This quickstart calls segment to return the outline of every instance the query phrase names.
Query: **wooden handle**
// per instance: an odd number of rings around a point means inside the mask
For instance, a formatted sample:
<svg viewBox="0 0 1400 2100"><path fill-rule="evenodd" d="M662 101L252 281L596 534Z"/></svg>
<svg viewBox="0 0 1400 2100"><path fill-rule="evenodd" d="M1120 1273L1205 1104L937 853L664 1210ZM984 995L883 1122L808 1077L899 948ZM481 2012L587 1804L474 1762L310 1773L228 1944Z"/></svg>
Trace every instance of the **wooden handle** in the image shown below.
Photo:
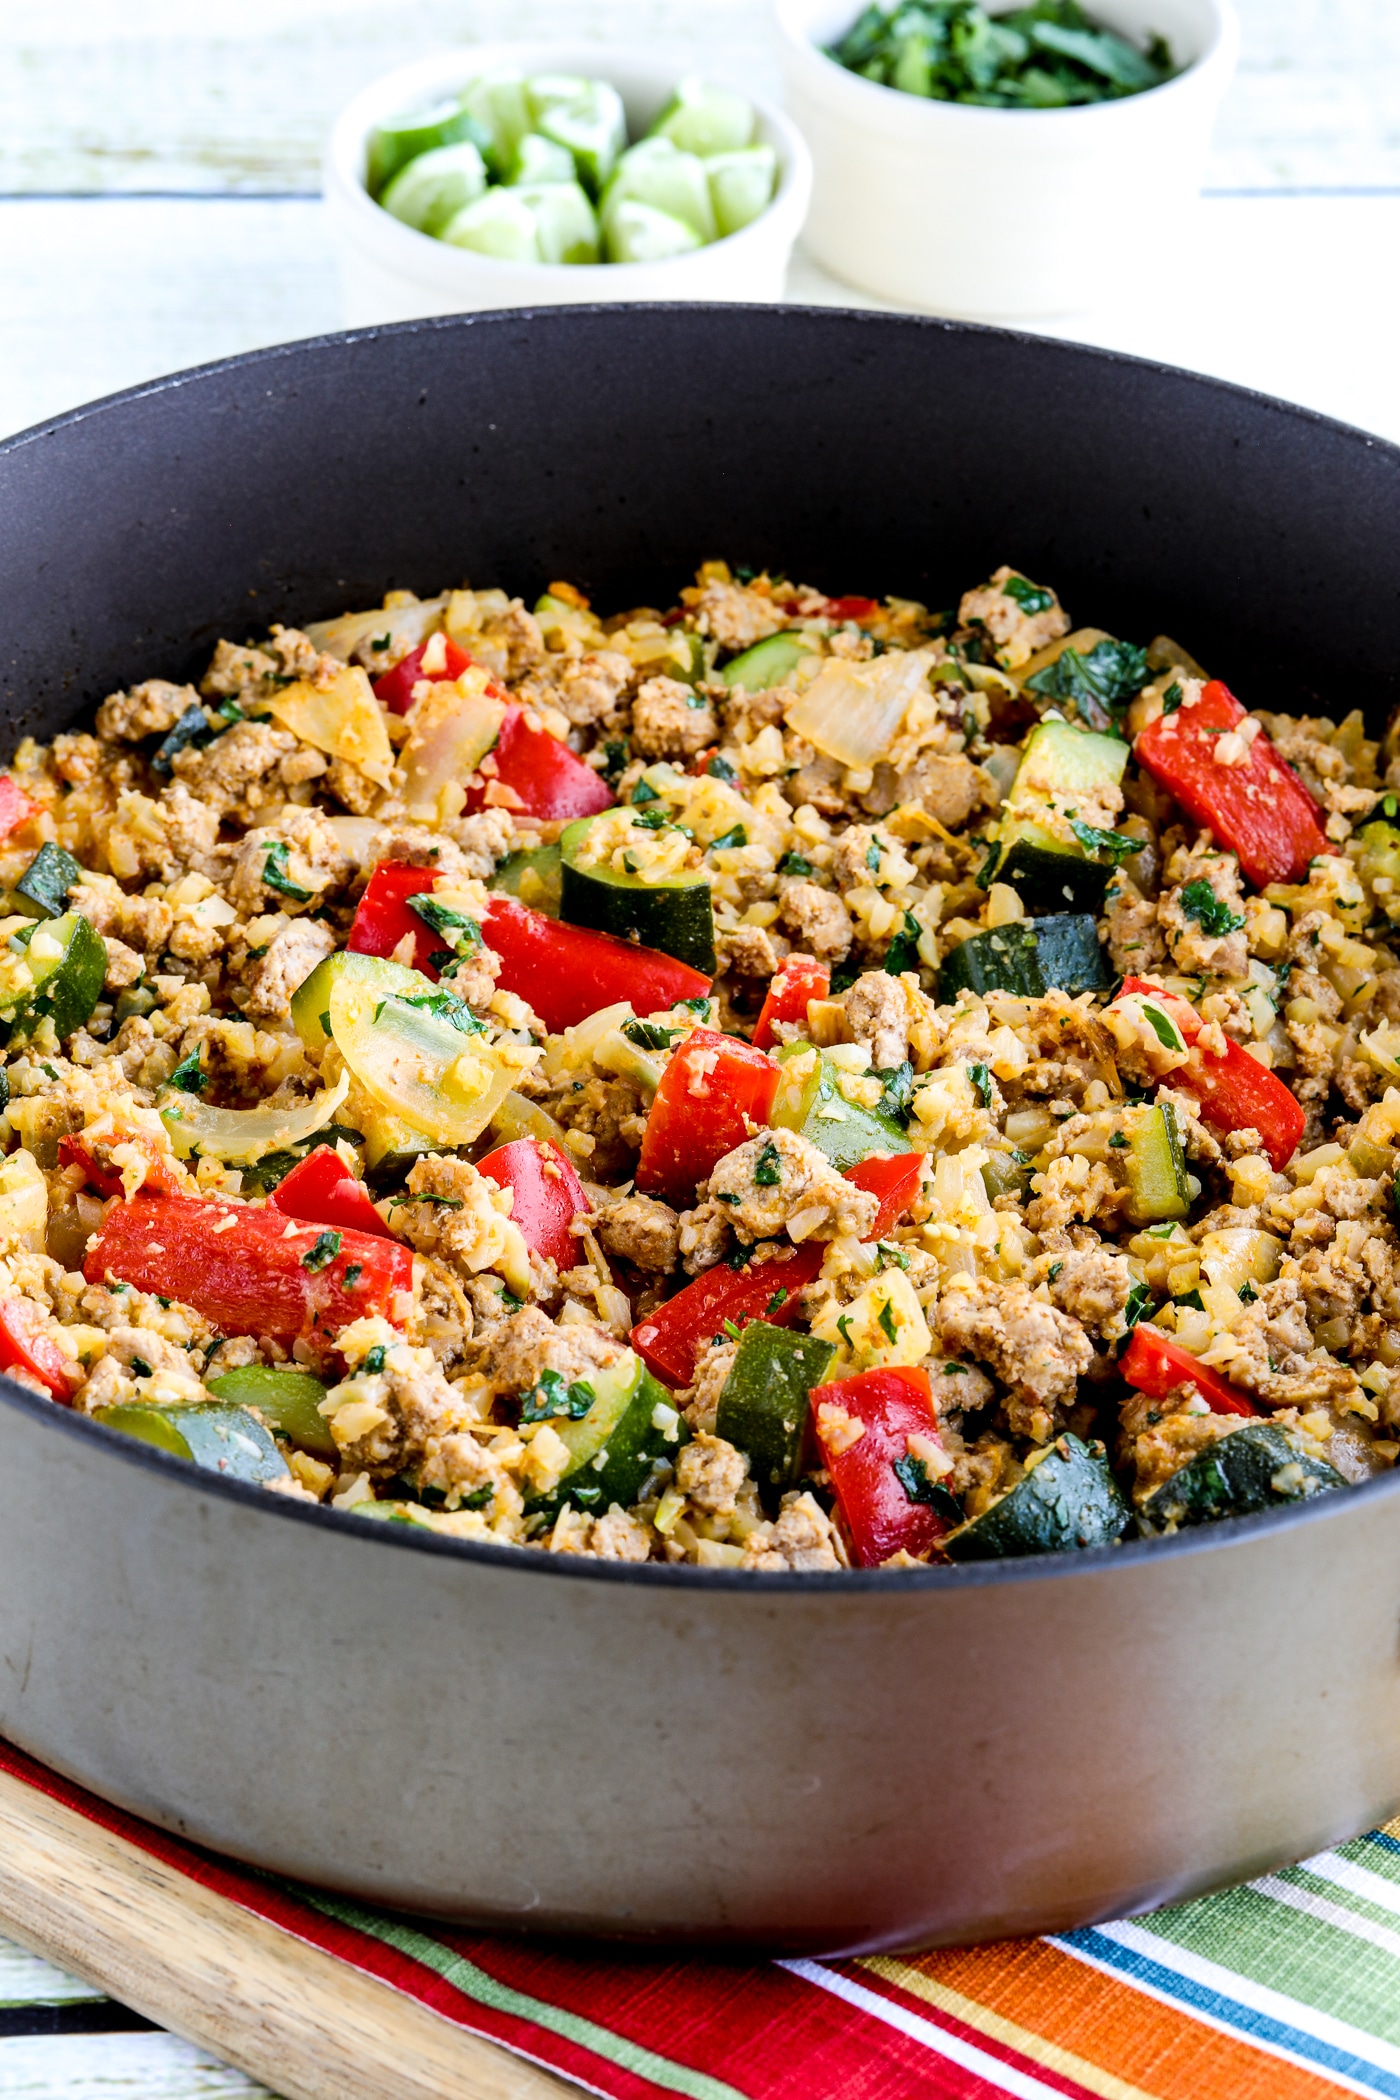
<svg viewBox="0 0 1400 2100"><path fill-rule="evenodd" d="M379 1981L288 1934L8 1774L0 1773L0 1930L148 2017L203 2046L290 2100L556 2100L578 2092L572 2084L463 2029Z"/></svg>

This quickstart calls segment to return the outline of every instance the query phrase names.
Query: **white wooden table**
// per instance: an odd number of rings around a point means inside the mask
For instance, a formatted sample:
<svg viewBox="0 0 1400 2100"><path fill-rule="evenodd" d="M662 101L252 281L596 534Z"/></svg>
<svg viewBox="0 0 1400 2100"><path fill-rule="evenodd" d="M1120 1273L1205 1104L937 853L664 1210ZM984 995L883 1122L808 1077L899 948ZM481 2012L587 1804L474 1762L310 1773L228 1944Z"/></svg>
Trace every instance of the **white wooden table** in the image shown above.
<svg viewBox="0 0 1400 2100"><path fill-rule="evenodd" d="M643 42L672 54L678 69L711 66L776 94L779 84L761 0L199 0L0 0L0 435L163 371L339 326L338 292L317 195L320 146L334 112L356 89L390 67L455 41L509 36ZM1095 313L1054 331L1205 370L1295 399L1399 440L1400 248L1400 0L1239 0L1246 28L1243 64L1220 124L1188 272L1164 276L1150 255L1126 258ZM43 1963L0 1944L0 2100L231 2100L263 2089ZM866 305L798 255L787 289L794 299Z"/></svg>

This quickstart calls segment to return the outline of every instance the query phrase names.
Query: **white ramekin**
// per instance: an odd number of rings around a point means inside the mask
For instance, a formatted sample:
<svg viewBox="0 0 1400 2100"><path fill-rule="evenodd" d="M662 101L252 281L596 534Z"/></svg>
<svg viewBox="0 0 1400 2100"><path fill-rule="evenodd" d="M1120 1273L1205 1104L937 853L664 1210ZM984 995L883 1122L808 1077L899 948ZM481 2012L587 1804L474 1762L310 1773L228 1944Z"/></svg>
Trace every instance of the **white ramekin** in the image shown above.
<svg viewBox="0 0 1400 2100"><path fill-rule="evenodd" d="M1106 25L1139 41L1154 31L1165 36L1182 71L1162 87L1116 101L1042 111L993 109L928 100L871 83L829 59L820 47L838 37L859 14L861 0L773 0L785 71L787 108L812 148L815 190L803 241L816 260L847 282L909 307L975 319L1001 320L1071 314L1108 301L1117 282L1160 275L1164 299L1184 291L1163 269L1199 190L1212 124L1238 57L1239 27L1232 0L1091 0L1090 11Z"/></svg>
<svg viewBox="0 0 1400 2100"><path fill-rule="evenodd" d="M452 247L402 224L372 201L363 183L367 136L377 123L441 99L485 71L509 64L530 73L573 73L608 79L622 95L632 138L640 136L665 106L682 69L649 55L588 43L520 42L462 47L386 74L345 108L332 132L324 164L324 196L340 259L345 323L354 326L469 310L579 302L697 299L772 301L782 298L788 258L806 214L812 182L811 158L798 131L780 112L735 82L756 108L758 139L777 148L779 185L768 211L743 230L688 254L653 263L557 265L510 262Z"/></svg>

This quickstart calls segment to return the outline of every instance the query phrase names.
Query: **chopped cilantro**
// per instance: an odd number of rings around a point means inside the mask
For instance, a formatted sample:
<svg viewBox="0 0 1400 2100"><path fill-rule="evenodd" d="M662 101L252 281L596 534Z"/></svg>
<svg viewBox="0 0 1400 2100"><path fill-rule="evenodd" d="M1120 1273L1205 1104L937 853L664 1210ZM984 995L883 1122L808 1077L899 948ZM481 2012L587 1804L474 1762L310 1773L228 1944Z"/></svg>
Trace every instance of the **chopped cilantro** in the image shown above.
<svg viewBox="0 0 1400 2100"><path fill-rule="evenodd" d="M724 1258L726 1266L735 1271L742 1271L746 1269L752 1249L741 1245L737 1245Z"/></svg>
<svg viewBox="0 0 1400 2100"><path fill-rule="evenodd" d="M1116 1149L1128 1149L1130 1141L1125 1133L1121 1131L1114 1131L1108 1140L1109 1147Z"/></svg>
<svg viewBox="0 0 1400 2100"><path fill-rule="evenodd" d="M439 989L418 995L391 994L376 1005L374 1020L376 1025L387 1007L392 1004L421 1010L447 1022L460 1032L471 1035L485 1033L486 1026L456 993L446 989ZM449 950L447 960L454 960Z"/></svg>
<svg viewBox="0 0 1400 2100"><path fill-rule="evenodd" d="M854 1346L851 1339L850 1331L851 1315L847 1313L838 1317L836 1325L843 1342L848 1350L853 1350Z"/></svg>
<svg viewBox="0 0 1400 2100"><path fill-rule="evenodd" d="M724 1335L731 1341L738 1341L741 1337L742 1330L732 1318L726 1317L722 1323Z"/></svg>
<svg viewBox="0 0 1400 2100"><path fill-rule="evenodd" d="M992 1079L988 1066L981 1062L970 1064L967 1068L969 1081L979 1096L983 1107L990 1107L992 1099Z"/></svg>
<svg viewBox="0 0 1400 2100"><path fill-rule="evenodd" d="M776 872L781 875L788 875L801 878L810 877L815 871L814 864L798 853L789 851L784 853L777 863Z"/></svg>
<svg viewBox="0 0 1400 2100"><path fill-rule="evenodd" d="M296 901L310 902L314 893L292 882L286 873L290 849L285 841L277 840L269 844L266 851L262 879L264 885Z"/></svg>
<svg viewBox="0 0 1400 2100"><path fill-rule="evenodd" d="M768 1302L765 1308L765 1314L771 1315L780 1309L787 1301L788 1293L785 1287L779 1287Z"/></svg>
<svg viewBox="0 0 1400 2100"><path fill-rule="evenodd" d="M629 746L625 739L608 739L603 746L604 765L602 769L603 776L611 785L616 786L618 779L630 760Z"/></svg>
<svg viewBox="0 0 1400 2100"><path fill-rule="evenodd" d="M737 774L733 766L720 755L716 754L710 760L706 769L709 776L732 784L737 780Z"/></svg>
<svg viewBox="0 0 1400 2100"><path fill-rule="evenodd" d="M779 1184L782 1177L781 1156L775 1144L771 1140L764 1145L759 1154L753 1170L754 1184L761 1187L771 1187Z"/></svg>
<svg viewBox="0 0 1400 2100"><path fill-rule="evenodd" d="M480 926L473 918L441 902L429 891L406 899L410 909L433 931L448 942L446 962L454 965L472 958L481 950L483 940ZM435 953L432 959L436 967L445 968Z"/></svg>
<svg viewBox="0 0 1400 2100"><path fill-rule="evenodd" d="M669 1050L681 1032L679 1029L671 1029L661 1024L633 1018L623 1022L621 1031L625 1038L637 1047L645 1050L658 1051Z"/></svg>
<svg viewBox="0 0 1400 2100"><path fill-rule="evenodd" d="M372 638L370 644L371 650L375 652L382 652L390 647L392 639L392 632L388 631L381 635Z"/></svg>
<svg viewBox="0 0 1400 2100"><path fill-rule="evenodd" d="M1232 910L1228 904L1218 896L1207 879L1199 876L1185 885L1178 896L1183 913L1195 921L1207 937L1223 938L1245 926L1244 916Z"/></svg>
<svg viewBox="0 0 1400 2100"><path fill-rule="evenodd" d="M881 1307L877 1323L892 1346L898 1343L898 1332L891 1301L887 1299Z"/></svg>
<svg viewBox="0 0 1400 2100"><path fill-rule="evenodd" d="M878 1069L870 1075L882 1082L882 1095L876 1106L876 1112L906 1127L912 1112L914 1087L914 1076L912 1064L906 1060L898 1066Z"/></svg>
<svg viewBox="0 0 1400 2100"><path fill-rule="evenodd" d="M366 1354L359 1367L360 1372L369 1375L374 1375L384 1372L386 1357L386 1346L381 1343L373 1346Z"/></svg>
<svg viewBox="0 0 1400 2100"><path fill-rule="evenodd" d="M865 865L873 873L878 873L882 862L883 852L878 840L873 836L865 854Z"/></svg>
<svg viewBox="0 0 1400 2100"><path fill-rule="evenodd" d="M463 1207L463 1199L427 1192L412 1194L406 1193L394 1198L391 1208L417 1203L456 1210Z"/></svg>
<svg viewBox="0 0 1400 2100"><path fill-rule="evenodd" d="M1053 1284L1062 1272L1065 1265L1062 1260L1052 1263L1047 1273L1047 1281Z"/></svg>
<svg viewBox="0 0 1400 2100"><path fill-rule="evenodd" d="M133 1354L130 1364L132 1375L138 1378L153 1376L152 1366L142 1357Z"/></svg>
<svg viewBox="0 0 1400 2100"><path fill-rule="evenodd" d="M636 856L629 852L623 852L623 866L625 871L634 876L640 872L640 864Z"/></svg>
<svg viewBox="0 0 1400 2100"><path fill-rule="evenodd" d="M1170 716L1183 705L1184 695L1181 684L1175 680L1166 688L1163 698L1163 716Z"/></svg>
<svg viewBox="0 0 1400 2100"><path fill-rule="evenodd" d="M511 1313L517 1312L523 1308L525 1301L514 1293L507 1287L503 1286L500 1295L501 1301Z"/></svg>
<svg viewBox="0 0 1400 2100"><path fill-rule="evenodd" d="M701 995L697 997L676 1002L677 1005L695 1013L700 1018L709 1019L712 1001L708 995Z"/></svg>
<svg viewBox="0 0 1400 2100"><path fill-rule="evenodd" d="M1251 1304L1257 1301L1259 1294L1252 1281L1246 1280L1239 1290L1237 1294L1242 1304Z"/></svg>
<svg viewBox="0 0 1400 2100"><path fill-rule="evenodd" d="M746 847L748 840L746 828L741 824L736 824L727 831L712 841L709 850L714 851Z"/></svg>
<svg viewBox="0 0 1400 2100"><path fill-rule="evenodd" d="M1172 1050L1179 1050L1184 1047L1175 1026L1161 1010L1144 1001L1142 1010L1159 1041L1165 1047Z"/></svg>
<svg viewBox="0 0 1400 2100"><path fill-rule="evenodd" d="M982 865L974 879L977 886L985 891L990 887L1002 854L1002 848L999 842L987 842L987 851Z"/></svg>
<svg viewBox="0 0 1400 2100"><path fill-rule="evenodd" d="M363 1263L348 1263L344 1271L342 1280L343 1286L347 1291L352 1290L356 1287L363 1272Z"/></svg>
<svg viewBox="0 0 1400 2100"><path fill-rule="evenodd" d="M312 1246L301 1258L301 1265L310 1272L316 1273L328 1267L340 1251L343 1236L339 1230L325 1230L320 1233Z"/></svg>
<svg viewBox="0 0 1400 2100"><path fill-rule="evenodd" d="M662 808L646 810L638 814L634 814L632 820L633 827L654 833L669 827L669 821L666 811Z"/></svg>
<svg viewBox="0 0 1400 2100"><path fill-rule="evenodd" d="M926 1462L907 1454L892 1462L892 1469L910 1503L930 1507L952 1524L961 1524L962 1512L951 1492L940 1483L929 1480Z"/></svg>
<svg viewBox="0 0 1400 2100"><path fill-rule="evenodd" d="M1199 1290L1195 1289L1178 1295L1172 1300L1173 1304L1183 1308L1204 1311L1205 1307Z"/></svg>
<svg viewBox="0 0 1400 2100"><path fill-rule="evenodd" d="M1026 681L1027 689L1049 699L1074 702L1089 725L1097 729L1113 728L1113 718L1147 681L1148 666L1143 648L1106 637L1084 654L1069 648Z"/></svg>
<svg viewBox="0 0 1400 2100"><path fill-rule="evenodd" d="M895 1266L906 1272L909 1268L909 1257L904 1248L882 1241L877 1243L876 1254L876 1262L877 1272L881 1272L888 1266Z"/></svg>

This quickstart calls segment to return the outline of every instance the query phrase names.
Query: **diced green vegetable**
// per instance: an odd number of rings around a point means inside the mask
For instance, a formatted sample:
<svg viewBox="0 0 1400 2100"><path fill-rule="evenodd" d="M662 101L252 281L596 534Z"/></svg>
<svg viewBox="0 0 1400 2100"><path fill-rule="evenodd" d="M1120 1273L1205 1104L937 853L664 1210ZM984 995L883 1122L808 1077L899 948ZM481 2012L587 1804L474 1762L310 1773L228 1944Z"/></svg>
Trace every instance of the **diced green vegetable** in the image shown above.
<svg viewBox="0 0 1400 2100"><path fill-rule="evenodd" d="M326 1418L318 1411L328 1389L324 1383L307 1371L284 1367L242 1366L206 1378L206 1389L220 1400L241 1408L255 1409L269 1427L298 1448L322 1460L335 1462L339 1453Z"/></svg>
<svg viewBox="0 0 1400 2100"><path fill-rule="evenodd" d="M710 881L703 870L690 870L656 883L602 864L582 869L578 861L590 828L599 818L580 818L567 825L561 835L561 917L569 923L590 927L656 949L711 976L717 968Z"/></svg>
<svg viewBox="0 0 1400 2100"><path fill-rule="evenodd" d="M714 675L731 691L741 686L752 692L766 691L785 683L799 662L813 655L813 645L802 632L790 630L772 634L734 657Z"/></svg>
<svg viewBox="0 0 1400 2100"><path fill-rule="evenodd" d="M618 165L627 143L625 111L619 93L608 81L581 78L572 83L573 92L557 100L552 93L542 93L545 82L529 82L536 131L571 153L580 181L594 198L598 198Z"/></svg>
<svg viewBox="0 0 1400 2100"><path fill-rule="evenodd" d="M93 1420L226 1477L250 1483L264 1483L288 1477L289 1470L270 1432L243 1407L216 1403L164 1406L133 1403L96 1409Z"/></svg>
<svg viewBox="0 0 1400 2100"><path fill-rule="evenodd" d="M479 147L469 138L424 154L405 165L387 186L379 200L383 208L404 223L430 236L437 236L458 212L478 198L487 190L487 170Z"/></svg>
<svg viewBox="0 0 1400 2100"><path fill-rule="evenodd" d="M1041 723L1029 737L996 835L1001 850L978 875L984 886L994 879L1014 886L1027 909L1034 913L1099 912L1113 871L1112 855L1103 861L1087 857L1084 838L1072 828L1079 821L1081 833L1094 831L1079 818L1080 805L1107 789L1116 789L1126 767L1130 747L1122 740L1055 721Z"/></svg>
<svg viewBox="0 0 1400 2100"><path fill-rule="evenodd" d="M439 233L444 242L507 261L539 263L542 259L536 214L513 188L490 189L482 196L453 215Z"/></svg>
<svg viewBox="0 0 1400 2100"><path fill-rule="evenodd" d="M508 192L532 210L541 260L548 264L586 265L599 261L599 230L594 210L582 187L577 183L554 182L520 186Z"/></svg>
<svg viewBox="0 0 1400 2100"><path fill-rule="evenodd" d="M100 996L107 967L105 946L87 919L71 911L56 919L38 922L13 936L8 950L0 954L0 1036L29 1036L46 1020L51 1020L57 1037L62 1041L87 1022Z"/></svg>
<svg viewBox="0 0 1400 2100"><path fill-rule="evenodd" d="M796 1071L784 1071L769 1119L774 1126L794 1130L816 1145L839 1171L873 1155L904 1154L914 1149L897 1120L845 1100L838 1089L837 1068L821 1051L814 1052L810 1044L799 1042L780 1047L777 1059L785 1067L800 1059Z"/></svg>
<svg viewBox="0 0 1400 2100"><path fill-rule="evenodd" d="M533 126L525 79L518 70L504 66L474 80L462 91L461 105L475 120L480 130L476 135L489 168L494 177L503 177L511 164L521 139Z"/></svg>
<svg viewBox="0 0 1400 2100"><path fill-rule="evenodd" d="M431 151L468 140L483 148L491 142L479 121L460 100L448 100L427 111L376 127L370 134L367 149L366 188L378 200L394 176L410 162Z"/></svg>
<svg viewBox="0 0 1400 2100"><path fill-rule="evenodd" d="M550 916L560 917L562 877L560 848L557 844L514 850L500 863L490 881L489 887L517 897L525 904Z"/></svg>
<svg viewBox="0 0 1400 2100"><path fill-rule="evenodd" d="M761 216L771 202L777 178L777 157L773 147L764 144L711 156L705 164L719 237L724 237L740 230Z"/></svg>
<svg viewBox="0 0 1400 2100"><path fill-rule="evenodd" d="M964 988L980 995L989 989L1003 989L1025 997L1041 997L1054 985L1074 995L1089 990L1107 990L1112 980L1093 917L1087 915L1062 913L1006 924L970 938L948 951L939 974L939 1002L951 1003Z"/></svg>
<svg viewBox="0 0 1400 2100"><path fill-rule="evenodd" d="M671 1464L690 1433L666 1391L630 1350L612 1368L591 1374L588 1382L596 1396L585 1414L576 1418L566 1415L549 1420L551 1429L568 1446L572 1462L556 1489L532 1502L531 1507L553 1511L566 1502L583 1509L603 1512L614 1502L625 1508L631 1506L660 1467Z"/></svg>
<svg viewBox="0 0 1400 2100"><path fill-rule="evenodd" d="M705 81L696 75L680 80L672 97L652 127L651 135L664 137L685 151L706 159L750 146L755 122L753 106L737 92Z"/></svg>
<svg viewBox="0 0 1400 2100"><path fill-rule="evenodd" d="M831 1343L756 1320L745 1327L717 1406L716 1434L749 1455L751 1473L769 1507L799 1478L810 1391L822 1382L835 1350Z"/></svg>
<svg viewBox="0 0 1400 2100"><path fill-rule="evenodd" d="M669 215L689 227L700 244L714 240L717 232L704 163L694 154L682 151L665 138L650 138L628 149L622 156L603 197L601 214L604 231L608 232L613 214L625 203L641 204Z"/></svg>
<svg viewBox="0 0 1400 2100"><path fill-rule="evenodd" d="M1304 1453L1283 1430L1270 1422L1249 1422L1219 1438L1164 1483L1148 1501L1141 1515L1147 1528L1185 1527L1255 1512L1346 1485L1342 1476L1329 1465Z"/></svg>
<svg viewBox="0 0 1400 2100"><path fill-rule="evenodd" d="M40 919L56 919L66 911L68 894L73 886L82 881L84 873L80 863L68 852L54 843L48 842L41 846L15 886L11 901L13 910Z"/></svg>
<svg viewBox="0 0 1400 2100"><path fill-rule="evenodd" d="M1128 1145L1123 1154L1124 1172L1131 1195L1128 1217L1137 1226L1186 1217L1190 1211L1191 1189L1174 1109L1168 1101L1138 1110L1127 1131Z"/></svg>
<svg viewBox="0 0 1400 2100"><path fill-rule="evenodd" d="M1108 1465L1103 1444L1087 1444L1068 1432L1029 1460L1023 1479L982 1513L946 1535L941 1542L944 1552L955 1561L985 1560L1082 1549L1114 1543L1129 1525L1130 1511Z"/></svg>
<svg viewBox="0 0 1400 2100"><path fill-rule="evenodd" d="M693 251L704 244L692 227L672 215L639 201L628 199L616 205L609 215L603 231L607 258L613 264L658 262Z"/></svg>
<svg viewBox="0 0 1400 2100"><path fill-rule="evenodd" d="M537 132L528 132L518 142L511 164L507 182L513 185L539 185L555 183L575 183L578 178L573 154L567 147Z"/></svg>

